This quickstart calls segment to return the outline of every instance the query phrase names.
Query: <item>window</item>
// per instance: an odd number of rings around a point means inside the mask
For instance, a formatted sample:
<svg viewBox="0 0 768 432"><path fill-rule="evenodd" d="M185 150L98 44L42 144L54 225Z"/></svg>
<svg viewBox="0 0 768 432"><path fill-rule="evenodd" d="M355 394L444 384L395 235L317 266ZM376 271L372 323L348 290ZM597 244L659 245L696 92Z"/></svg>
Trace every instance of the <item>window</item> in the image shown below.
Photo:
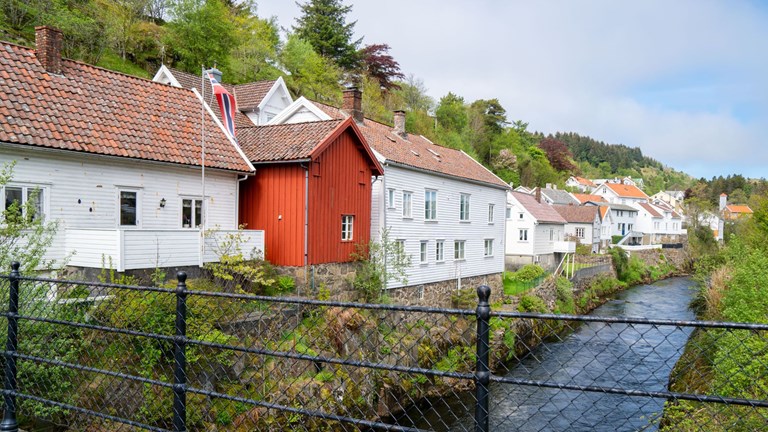
<svg viewBox="0 0 768 432"><path fill-rule="evenodd" d="M443 262L444 260L444 241L439 239L436 243L435 250L435 260L438 262Z"/></svg>
<svg viewBox="0 0 768 432"><path fill-rule="evenodd" d="M437 191L433 190L425 190L424 211L424 216L425 220L437 220Z"/></svg>
<svg viewBox="0 0 768 432"><path fill-rule="evenodd" d="M428 262L427 252L428 250L428 242L426 241L421 241L420 244L420 263L424 264Z"/></svg>
<svg viewBox="0 0 768 432"><path fill-rule="evenodd" d="M575 234L577 238L581 238L583 239L585 235L585 229L583 228L576 228L575 230Z"/></svg>
<svg viewBox="0 0 768 432"><path fill-rule="evenodd" d="M19 218L23 215L30 221L38 220L44 217L45 190L36 186L8 186L4 188L5 209L5 216L8 218Z"/></svg>
<svg viewBox="0 0 768 432"><path fill-rule="evenodd" d="M494 204L489 204L488 207L488 223L490 224L494 223Z"/></svg>
<svg viewBox="0 0 768 432"><path fill-rule="evenodd" d="M554 231L555 230L551 229L549 231L549 240L552 241L554 240Z"/></svg>
<svg viewBox="0 0 768 432"><path fill-rule="evenodd" d="M493 239L485 239L484 242L484 256L487 257L493 256Z"/></svg>
<svg viewBox="0 0 768 432"><path fill-rule="evenodd" d="M470 217L470 195L466 194L460 194L460 221L469 221Z"/></svg>
<svg viewBox="0 0 768 432"><path fill-rule="evenodd" d="M395 254L399 256L405 256L405 240L401 239L399 239L395 241Z"/></svg>
<svg viewBox="0 0 768 432"><path fill-rule="evenodd" d="M506 216L505 214L506 219L511 219L512 215L512 209L511 207L507 207L506 210Z"/></svg>
<svg viewBox="0 0 768 432"><path fill-rule="evenodd" d="M354 215L342 215L342 225L341 232L342 230L341 241L349 241L353 240L353 235Z"/></svg>
<svg viewBox="0 0 768 432"><path fill-rule="evenodd" d="M523 212L519 213L519 218L521 221L524 217L524 214L522 213Z"/></svg>
<svg viewBox="0 0 768 432"><path fill-rule="evenodd" d="M138 191L131 191L121 190L119 193L119 226L138 226L139 219L138 214Z"/></svg>
<svg viewBox="0 0 768 432"><path fill-rule="evenodd" d="M660 222L654 222L654 228L655 230L659 230L660 226Z"/></svg>
<svg viewBox="0 0 768 432"><path fill-rule="evenodd" d="M404 218L411 218L412 216L412 193L410 192L406 192L404 191L402 196L403 198L403 213L402 213Z"/></svg>
<svg viewBox="0 0 768 432"><path fill-rule="evenodd" d="M528 241L528 229L519 229L519 241Z"/></svg>
<svg viewBox="0 0 768 432"><path fill-rule="evenodd" d="M454 242L454 259L457 260L464 260L465 258L465 241L461 240L458 240Z"/></svg>
<svg viewBox="0 0 768 432"><path fill-rule="evenodd" d="M203 207L202 199L182 199L182 228L198 228L202 225L203 213L202 209Z"/></svg>
<svg viewBox="0 0 768 432"><path fill-rule="evenodd" d="M395 196L395 190L393 189L388 189L387 204L389 208L394 208L395 206L394 198Z"/></svg>

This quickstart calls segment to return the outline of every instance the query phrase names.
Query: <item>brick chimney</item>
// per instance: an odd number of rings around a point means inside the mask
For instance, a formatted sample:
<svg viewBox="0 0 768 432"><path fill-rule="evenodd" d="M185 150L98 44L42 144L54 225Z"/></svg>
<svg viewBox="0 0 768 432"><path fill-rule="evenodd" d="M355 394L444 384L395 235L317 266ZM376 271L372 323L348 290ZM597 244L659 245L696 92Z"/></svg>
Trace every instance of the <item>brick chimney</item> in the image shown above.
<svg viewBox="0 0 768 432"><path fill-rule="evenodd" d="M354 118L357 123L363 123L364 117L362 107L362 92L356 87L350 87L343 91L343 102L342 109L348 114Z"/></svg>
<svg viewBox="0 0 768 432"><path fill-rule="evenodd" d="M63 36L61 31L52 27L46 26L35 27L36 35L36 57L45 70L53 74L62 74L62 65L61 54L63 42Z"/></svg>
<svg viewBox="0 0 768 432"><path fill-rule="evenodd" d="M536 187L535 192L535 198L537 202L541 203L541 189L540 187Z"/></svg>
<svg viewBox="0 0 768 432"><path fill-rule="evenodd" d="M394 113L394 125L393 132L401 137L406 138L407 134L405 130L405 117L406 113L402 110L395 110Z"/></svg>

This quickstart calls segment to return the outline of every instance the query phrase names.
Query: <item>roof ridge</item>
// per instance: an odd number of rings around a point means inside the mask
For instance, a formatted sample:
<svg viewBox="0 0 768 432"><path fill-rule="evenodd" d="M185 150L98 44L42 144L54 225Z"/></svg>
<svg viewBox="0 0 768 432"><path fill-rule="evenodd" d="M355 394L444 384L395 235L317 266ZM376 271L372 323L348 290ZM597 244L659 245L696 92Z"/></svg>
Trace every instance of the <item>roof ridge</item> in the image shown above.
<svg viewBox="0 0 768 432"><path fill-rule="evenodd" d="M274 128L294 126L303 125L308 125L322 123L341 122L345 121L342 119L331 119L327 120L322 120L302 122L290 123L274 124L270 124L247 126L243 126L238 128L238 130L263 129L261 128Z"/></svg>

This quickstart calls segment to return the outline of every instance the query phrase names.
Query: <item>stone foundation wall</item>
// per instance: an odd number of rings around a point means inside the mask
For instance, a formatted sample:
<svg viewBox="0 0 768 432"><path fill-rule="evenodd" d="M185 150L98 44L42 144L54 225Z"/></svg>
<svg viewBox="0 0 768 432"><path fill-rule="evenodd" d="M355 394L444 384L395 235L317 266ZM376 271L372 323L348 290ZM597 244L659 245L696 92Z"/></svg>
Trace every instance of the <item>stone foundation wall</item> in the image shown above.
<svg viewBox="0 0 768 432"><path fill-rule="evenodd" d="M296 287L295 294L301 296L308 297L312 297L316 296L320 288L324 288L330 292L330 299L336 301L358 301L357 293L352 286L351 281L354 278L358 263L352 262L344 263L331 263L297 267L276 267L277 274L290 276L294 278Z"/></svg>
<svg viewBox="0 0 768 432"><path fill-rule="evenodd" d="M551 271L555 269L559 263L556 260L554 254L549 254L539 255L539 263L534 262L534 257L529 255L509 255L509 254L505 256L505 270L510 271L515 271L528 264L537 264L546 270Z"/></svg>
<svg viewBox="0 0 768 432"><path fill-rule="evenodd" d="M674 265L679 271L683 271L688 261L688 255L687 248L671 249L657 249L637 251L631 252L631 256L637 257L644 261L648 265L656 266L664 260Z"/></svg>
<svg viewBox="0 0 768 432"><path fill-rule="evenodd" d="M452 294L456 293L458 286L457 278L438 282L390 289L385 292L395 304L450 308L453 307L452 302ZM486 275L462 278L461 281L461 289L470 289L474 290L481 285L488 285L491 289L491 303L501 300L503 293L502 273L495 273Z"/></svg>

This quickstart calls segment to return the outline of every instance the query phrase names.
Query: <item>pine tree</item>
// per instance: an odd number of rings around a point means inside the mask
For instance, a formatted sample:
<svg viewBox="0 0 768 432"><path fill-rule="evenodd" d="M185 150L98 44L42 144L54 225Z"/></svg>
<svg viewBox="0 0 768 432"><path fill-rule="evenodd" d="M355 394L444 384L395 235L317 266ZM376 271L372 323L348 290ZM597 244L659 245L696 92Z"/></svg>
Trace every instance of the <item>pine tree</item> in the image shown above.
<svg viewBox="0 0 768 432"><path fill-rule="evenodd" d="M340 0L311 0L305 4L297 3L302 11L302 16L296 19L297 24L293 29L297 36L310 43L316 52L324 57L332 60L340 67L346 70L352 70L359 66L360 56L358 52L358 47L362 39L352 41L355 22L347 23L345 16L353 7L343 5Z"/></svg>

